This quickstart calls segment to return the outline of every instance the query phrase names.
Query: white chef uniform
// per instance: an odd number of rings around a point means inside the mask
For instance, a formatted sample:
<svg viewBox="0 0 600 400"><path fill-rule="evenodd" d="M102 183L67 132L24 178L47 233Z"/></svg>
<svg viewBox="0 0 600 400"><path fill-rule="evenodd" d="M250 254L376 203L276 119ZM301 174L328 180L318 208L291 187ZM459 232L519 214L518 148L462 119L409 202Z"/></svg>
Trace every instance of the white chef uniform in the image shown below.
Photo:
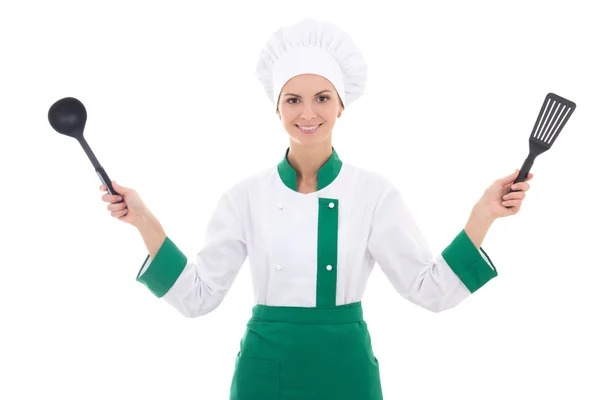
<svg viewBox="0 0 600 400"><path fill-rule="evenodd" d="M296 174L287 161L287 154L279 164L249 177L234 185L222 195L208 225L205 244L193 260L189 260L168 237L153 260L148 254L137 278L157 296L162 298L187 317L201 316L215 309L222 301L245 261L249 261L256 304L313 307L317 305L316 290L318 272L334 276L337 283L335 301L339 305L360 301L373 268L377 263L397 291L405 298L431 311L438 312L455 306L497 274L495 267L482 249L477 249L462 229L443 251L434 256L397 188L382 175L342 162L333 148L331 157L319 172L319 190L305 195L295 190ZM317 265L319 240L327 240L319 237L319 218L324 209L337 210L337 254L322 257L322 265Z"/></svg>

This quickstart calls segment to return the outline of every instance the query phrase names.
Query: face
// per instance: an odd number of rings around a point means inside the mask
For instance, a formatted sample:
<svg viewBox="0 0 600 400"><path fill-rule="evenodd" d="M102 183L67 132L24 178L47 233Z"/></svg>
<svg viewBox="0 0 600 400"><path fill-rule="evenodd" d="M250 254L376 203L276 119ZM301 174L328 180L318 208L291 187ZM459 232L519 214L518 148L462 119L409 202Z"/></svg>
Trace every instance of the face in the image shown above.
<svg viewBox="0 0 600 400"><path fill-rule="evenodd" d="M331 141L332 131L336 121L341 115L343 108L341 101L334 87L329 80L319 75L313 74L303 74L291 78L284 86L281 91L277 107L277 113L285 128L292 142L302 145L311 146L326 141ZM315 131L314 126L319 126Z"/></svg>

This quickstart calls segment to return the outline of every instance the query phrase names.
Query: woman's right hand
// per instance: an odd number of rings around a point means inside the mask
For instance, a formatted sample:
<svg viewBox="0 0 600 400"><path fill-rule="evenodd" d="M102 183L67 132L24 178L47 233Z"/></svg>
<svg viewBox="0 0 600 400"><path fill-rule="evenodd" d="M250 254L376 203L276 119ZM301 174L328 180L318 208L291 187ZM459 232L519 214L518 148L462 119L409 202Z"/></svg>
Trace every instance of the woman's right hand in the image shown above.
<svg viewBox="0 0 600 400"><path fill-rule="evenodd" d="M100 190L106 193L102 196L102 200L108 203L107 208L111 212L111 216L137 227L139 223L149 212L147 208L136 191L133 189L119 185L113 180L111 182L112 186L118 195L111 195L104 184L100 186ZM119 203L122 198L123 201Z"/></svg>

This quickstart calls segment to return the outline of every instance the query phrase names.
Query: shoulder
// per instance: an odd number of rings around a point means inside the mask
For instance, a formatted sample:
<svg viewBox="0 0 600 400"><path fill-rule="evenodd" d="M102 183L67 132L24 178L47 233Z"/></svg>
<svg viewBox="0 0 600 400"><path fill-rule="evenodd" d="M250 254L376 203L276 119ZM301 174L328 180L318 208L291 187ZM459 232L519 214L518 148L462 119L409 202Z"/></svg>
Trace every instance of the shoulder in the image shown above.
<svg viewBox="0 0 600 400"><path fill-rule="evenodd" d="M362 190L371 193L376 197L380 197L389 190L396 188L387 174L366 168L357 166L353 164L345 163L343 165L344 173L346 177L354 182L354 184Z"/></svg>
<svg viewBox="0 0 600 400"><path fill-rule="evenodd" d="M254 190L265 182L271 180L276 170L272 165L271 167L264 168L252 173L248 173L236 182L228 186L225 191L225 195L231 196L232 199L237 200L245 199L250 191Z"/></svg>

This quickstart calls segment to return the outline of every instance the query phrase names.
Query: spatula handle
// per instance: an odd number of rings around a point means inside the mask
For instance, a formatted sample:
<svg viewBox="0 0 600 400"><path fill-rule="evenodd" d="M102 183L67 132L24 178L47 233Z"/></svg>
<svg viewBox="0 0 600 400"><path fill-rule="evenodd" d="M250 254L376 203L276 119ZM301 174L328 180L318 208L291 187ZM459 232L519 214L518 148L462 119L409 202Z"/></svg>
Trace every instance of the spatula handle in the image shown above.
<svg viewBox="0 0 600 400"><path fill-rule="evenodd" d="M534 162L535 157L530 154L526 159L523 164L519 172L519 174L514 183L524 182L529 173L531 169ZM516 190L510 189L509 194L518 190Z"/></svg>
<svg viewBox="0 0 600 400"><path fill-rule="evenodd" d="M108 191L111 195L119 195L114 189L112 186L111 181L105 171L103 167L100 167L95 169L102 183L107 187ZM122 200L117 202L117 203L121 203L123 201Z"/></svg>

